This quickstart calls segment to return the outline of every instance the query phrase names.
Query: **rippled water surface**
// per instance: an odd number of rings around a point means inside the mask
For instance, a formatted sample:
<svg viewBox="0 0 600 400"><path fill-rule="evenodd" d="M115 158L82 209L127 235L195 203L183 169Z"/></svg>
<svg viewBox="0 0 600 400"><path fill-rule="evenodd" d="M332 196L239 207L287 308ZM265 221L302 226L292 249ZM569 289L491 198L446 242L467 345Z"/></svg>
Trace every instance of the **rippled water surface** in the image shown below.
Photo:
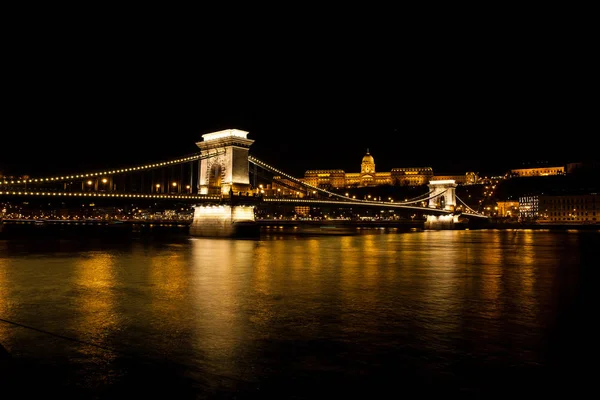
<svg viewBox="0 0 600 400"><path fill-rule="evenodd" d="M593 380L590 365L596 309L591 306L595 272L600 264L600 232L567 231L432 231L393 233L376 230L352 236L303 236L266 234L255 240L195 238L180 234L146 237L0 240L0 343L9 355L0 356L0 383L24 397L36 398L53 394L66 398L236 398L308 399L345 397L396 398L412 396L515 397L537 395L583 395Z"/></svg>

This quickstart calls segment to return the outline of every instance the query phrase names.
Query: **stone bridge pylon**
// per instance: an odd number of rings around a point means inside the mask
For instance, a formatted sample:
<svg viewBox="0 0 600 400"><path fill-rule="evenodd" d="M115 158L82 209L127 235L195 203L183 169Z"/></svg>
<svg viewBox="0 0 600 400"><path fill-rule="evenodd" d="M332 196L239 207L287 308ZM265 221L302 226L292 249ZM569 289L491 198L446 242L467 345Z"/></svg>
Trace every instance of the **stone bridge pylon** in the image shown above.
<svg viewBox="0 0 600 400"><path fill-rule="evenodd" d="M458 221L458 216L454 214L456 207L456 201L455 190L457 186L454 180L434 180L429 182L428 186L430 191L428 207L431 208L447 210L452 212L452 214L446 215L426 215L426 220L424 225L425 229L431 230L452 229L456 228Z"/></svg>
<svg viewBox="0 0 600 400"><path fill-rule="evenodd" d="M430 208L442 209L454 212L456 205L456 201L455 190L457 186L454 180L431 180L428 185L430 192L430 196L428 206Z"/></svg>
<svg viewBox="0 0 600 400"><path fill-rule="evenodd" d="M229 129L202 135L203 141L196 143L200 150L201 159L199 167L198 189L199 193L213 195L245 192L250 190L248 153L250 147L255 141L247 138L248 132L235 129Z"/></svg>
<svg viewBox="0 0 600 400"><path fill-rule="evenodd" d="M228 196L232 194L248 193L250 186L248 153L250 147L255 140L247 139L248 132L235 129L229 129L202 135L203 141L196 143L200 150L201 159L199 167L198 190L200 194ZM219 237L259 236L259 227L255 222L254 205L236 205L221 202L220 204L210 205L195 205L194 210L194 215L190 230L192 236Z"/></svg>

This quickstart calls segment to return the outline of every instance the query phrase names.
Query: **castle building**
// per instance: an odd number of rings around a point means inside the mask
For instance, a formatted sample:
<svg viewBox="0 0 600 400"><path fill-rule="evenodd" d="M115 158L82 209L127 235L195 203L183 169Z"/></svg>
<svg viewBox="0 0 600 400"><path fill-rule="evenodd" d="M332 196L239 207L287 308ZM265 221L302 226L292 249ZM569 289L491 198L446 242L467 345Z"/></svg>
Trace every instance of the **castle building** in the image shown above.
<svg viewBox="0 0 600 400"><path fill-rule="evenodd" d="M564 175L565 173L565 166L553 166L551 167L528 168L518 169L512 169L510 172L512 176L519 177L545 176Z"/></svg>
<svg viewBox="0 0 600 400"><path fill-rule="evenodd" d="M365 187L386 185L413 186L427 185L429 181L439 179L434 176L432 167L400 168L394 168L390 171L386 172L377 172L374 159L367 148L367 153L363 156L361 163L360 172L354 173L347 173L343 170L339 169L323 170L307 170L302 181L307 184L324 189ZM472 173L468 173L464 176L452 177L459 183L475 183L470 180L476 180L476 176Z"/></svg>

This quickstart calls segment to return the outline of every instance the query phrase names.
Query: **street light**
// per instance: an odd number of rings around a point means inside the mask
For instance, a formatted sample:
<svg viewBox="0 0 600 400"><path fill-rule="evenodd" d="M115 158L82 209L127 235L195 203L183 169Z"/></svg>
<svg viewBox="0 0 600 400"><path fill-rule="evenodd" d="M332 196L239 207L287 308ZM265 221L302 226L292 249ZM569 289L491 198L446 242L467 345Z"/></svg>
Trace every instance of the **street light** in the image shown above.
<svg viewBox="0 0 600 400"><path fill-rule="evenodd" d="M160 187L162 185L158 184L157 184L155 185L156 189L156 193L159 193Z"/></svg>

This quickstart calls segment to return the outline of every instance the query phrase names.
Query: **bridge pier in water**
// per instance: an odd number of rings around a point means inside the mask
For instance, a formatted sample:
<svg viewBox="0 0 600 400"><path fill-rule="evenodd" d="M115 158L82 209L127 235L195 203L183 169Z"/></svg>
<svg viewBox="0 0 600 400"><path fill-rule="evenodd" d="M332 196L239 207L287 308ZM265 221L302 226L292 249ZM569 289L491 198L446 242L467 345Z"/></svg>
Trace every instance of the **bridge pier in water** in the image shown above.
<svg viewBox="0 0 600 400"><path fill-rule="evenodd" d="M429 182L428 186L432 194L429 200L428 208L431 208L447 210L447 211L454 212L456 205L455 189L457 185L454 180L434 180ZM426 215L426 220L424 224L424 229L431 230L463 229L463 225L459 223L458 215L452 214L446 215Z"/></svg>
<svg viewBox="0 0 600 400"><path fill-rule="evenodd" d="M254 206L240 205L211 205L207 206L195 206L193 219L188 232L193 236L208 237L257 237L260 233L260 228L255 219Z"/></svg>
<svg viewBox="0 0 600 400"><path fill-rule="evenodd" d="M251 237L258 236L260 228L255 220L254 205L250 204L247 194L250 189L248 152L253 140L247 138L248 132L235 129L229 129L202 135L203 141L196 143L201 151L201 155L215 155L211 157L202 158L199 168L199 193L220 195L225 199L229 198L229 204L205 205L194 207L194 215L189 231L192 236L211 237ZM246 193L246 204L240 204L241 193ZM238 201L233 201L236 196Z"/></svg>
<svg viewBox="0 0 600 400"><path fill-rule="evenodd" d="M459 216L451 214L449 215L427 215L424 224L424 229L429 230L443 230L464 229L463 224L458 221Z"/></svg>

